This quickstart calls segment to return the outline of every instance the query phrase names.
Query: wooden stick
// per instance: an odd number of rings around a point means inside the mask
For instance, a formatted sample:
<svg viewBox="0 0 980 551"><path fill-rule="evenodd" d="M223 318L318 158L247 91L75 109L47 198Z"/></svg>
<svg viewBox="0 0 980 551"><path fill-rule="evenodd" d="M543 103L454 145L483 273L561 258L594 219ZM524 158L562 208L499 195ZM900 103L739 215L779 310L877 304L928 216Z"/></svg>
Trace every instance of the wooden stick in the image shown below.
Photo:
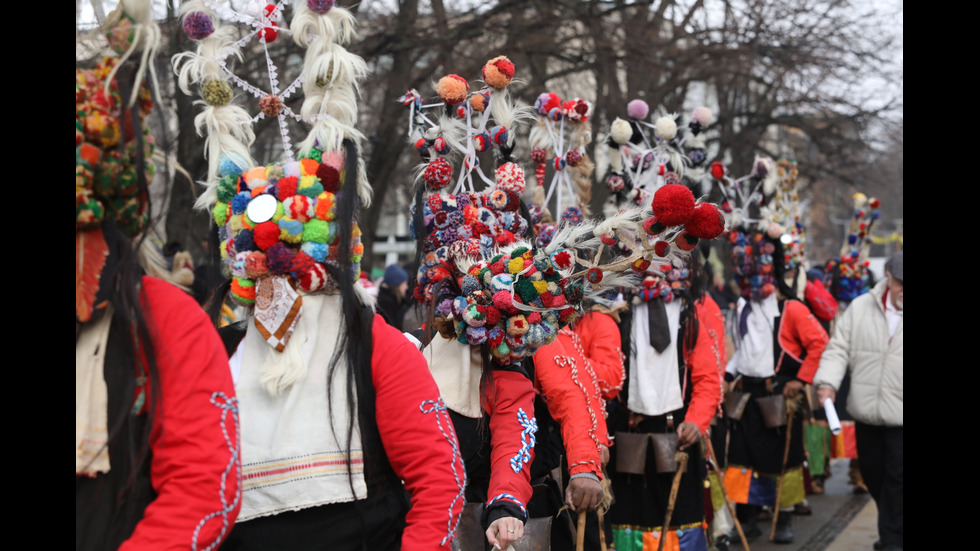
<svg viewBox="0 0 980 551"><path fill-rule="evenodd" d="M586 511L583 510L578 513L576 541L576 551L584 551L584 544L586 525Z"/></svg>
<svg viewBox="0 0 980 551"><path fill-rule="evenodd" d="M604 509L601 507L597 507L596 509L598 520L600 545L601 551L607 551L606 540L604 530Z"/></svg>
<svg viewBox="0 0 980 551"><path fill-rule="evenodd" d="M709 438L705 437L705 441L710 455L711 463L714 468L719 481L721 490L727 507L730 513L741 542L744 551L751 551L748 542L737 516L735 508L729 497L724 481L724 474L719 465Z"/></svg>
<svg viewBox="0 0 980 551"><path fill-rule="evenodd" d="M675 505L681 479L684 473L688 460L688 453L678 451L675 455L675 460L678 465L673 480L668 501L667 509L658 545L658 551L663 551Z"/></svg>
<svg viewBox="0 0 980 551"><path fill-rule="evenodd" d="M776 497L772 518L772 523L769 541L774 541L778 518L779 514L784 480L788 461L794 412L794 408L791 408L787 403L787 427L783 458L780 476L778 481Z"/></svg>

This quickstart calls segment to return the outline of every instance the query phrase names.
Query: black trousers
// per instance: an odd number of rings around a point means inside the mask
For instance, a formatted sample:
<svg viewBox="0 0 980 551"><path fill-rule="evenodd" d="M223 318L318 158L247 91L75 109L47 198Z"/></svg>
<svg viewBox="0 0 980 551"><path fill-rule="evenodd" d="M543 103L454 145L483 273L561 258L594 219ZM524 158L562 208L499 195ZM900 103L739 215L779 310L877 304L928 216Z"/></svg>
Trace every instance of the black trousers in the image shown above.
<svg viewBox="0 0 980 551"><path fill-rule="evenodd" d="M904 547L903 536L904 519L903 514L903 427L890 427L871 425L855 422L857 447L861 473L872 497L875 501L878 509L878 529L880 540L884 546L892 545Z"/></svg>

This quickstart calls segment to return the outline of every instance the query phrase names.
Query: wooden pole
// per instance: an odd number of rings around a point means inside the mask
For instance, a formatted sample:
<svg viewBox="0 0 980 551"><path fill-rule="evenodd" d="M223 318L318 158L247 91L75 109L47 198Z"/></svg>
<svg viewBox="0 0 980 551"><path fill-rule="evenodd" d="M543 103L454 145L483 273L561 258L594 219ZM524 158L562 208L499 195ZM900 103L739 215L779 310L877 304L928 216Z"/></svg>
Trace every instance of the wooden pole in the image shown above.
<svg viewBox="0 0 980 551"><path fill-rule="evenodd" d="M783 458L780 476L778 481L776 499L772 517L772 523L769 540L774 541L779 513L783 487L789 455L793 420L794 412L795 408L791 408L787 403L787 427Z"/></svg>
<svg viewBox="0 0 980 551"><path fill-rule="evenodd" d="M658 545L658 551L663 551L675 505L681 479L687 466L688 458L688 453L678 451L675 456L675 461L678 465L673 480L668 501L667 509Z"/></svg>
<svg viewBox="0 0 980 551"><path fill-rule="evenodd" d="M735 508L729 497L724 481L724 474L719 465L714 451L709 439L705 436L705 441L707 446L712 464L718 477L722 493L727 507L730 513L741 542L744 551L751 551L748 542L737 516Z"/></svg>

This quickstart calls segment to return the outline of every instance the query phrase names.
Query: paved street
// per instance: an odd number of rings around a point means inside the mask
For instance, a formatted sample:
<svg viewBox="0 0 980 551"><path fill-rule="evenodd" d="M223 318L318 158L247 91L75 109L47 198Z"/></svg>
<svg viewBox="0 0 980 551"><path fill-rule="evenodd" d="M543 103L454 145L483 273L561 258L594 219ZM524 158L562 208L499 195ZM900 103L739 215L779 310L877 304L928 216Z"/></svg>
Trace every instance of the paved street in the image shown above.
<svg viewBox="0 0 980 551"><path fill-rule="evenodd" d="M877 514L874 502L868 495L854 495L847 483L848 460L833 460L831 466L833 476L826 481L826 492L822 495L809 496L808 501L813 511L811 516L794 516L795 543L788 545L773 544L768 541L769 522L759 523L766 535L749 545L753 551L872 551L873 542L877 539L876 518ZM733 549L741 549L737 544Z"/></svg>

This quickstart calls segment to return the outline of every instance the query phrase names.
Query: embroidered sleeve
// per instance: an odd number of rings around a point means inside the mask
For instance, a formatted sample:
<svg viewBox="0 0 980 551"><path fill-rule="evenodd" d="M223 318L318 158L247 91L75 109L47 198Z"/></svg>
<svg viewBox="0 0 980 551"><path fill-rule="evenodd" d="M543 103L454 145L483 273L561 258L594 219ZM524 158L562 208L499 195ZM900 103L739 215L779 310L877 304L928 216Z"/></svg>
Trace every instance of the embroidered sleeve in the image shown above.
<svg viewBox="0 0 980 551"><path fill-rule="evenodd" d="M373 328L372 376L376 395L376 419L381 440L393 469L402 480L411 497L411 507L406 517L406 526L402 538L402 551L443 549L448 550L463 504L460 488L465 481L455 433L441 401L437 397L439 392L422 355L400 332L385 323L382 317L376 315Z"/></svg>
<svg viewBox="0 0 980 551"><path fill-rule="evenodd" d="M460 453L458 441L453 429L452 421L448 413L447 408L441 397L437 400L426 400L421 404L420 409L423 414L433 414L437 427L452 448L453 456L449 466L457 485L458 491L447 512L447 534L440 542L443 547L454 539L462 511L462 507L457 507L457 504L463 504L466 481L465 466ZM533 447L533 433L531 437Z"/></svg>
<svg viewBox="0 0 980 551"><path fill-rule="evenodd" d="M536 382L552 416L559 423L563 442L568 459L570 473L591 472L601 476L599 445L606 440L606 428L599 397L592 380L586 369L586 360L577 352L568 334L563 332L555 342L540 348L535 358L535 374ZM567 350L564 345L566 341L572 346L572 350Z"/></svg>
<svg viewBox="0 0 980 551"><path fill-rule="evenodd" d="M152 448L151 480L158 497L146 508L142 521L120 549L182 549L215 550L228 534L237 516L241 501L237 404L224 348L219 337L198 305L180 290L154 278L144 278L145 297L152 320L153 343L160 384L158 416L151 433L150 444Z"/></svg>
<svg viewBox="0 0 980 551"><path fill-rule="evenodd" d="M524 374L512 371L494 370L492 374L493 384L487 402L489 407L491 446L491 464L488 496L508 495L512 498L486 505L488 513L493 517L492 509L511 503L526 504L531 497L530 476L530 465L534 457L536 422L527 412L534 412L533 400L534 396L533 385ZM526 510L521 519L526 521Z"/></svg>

